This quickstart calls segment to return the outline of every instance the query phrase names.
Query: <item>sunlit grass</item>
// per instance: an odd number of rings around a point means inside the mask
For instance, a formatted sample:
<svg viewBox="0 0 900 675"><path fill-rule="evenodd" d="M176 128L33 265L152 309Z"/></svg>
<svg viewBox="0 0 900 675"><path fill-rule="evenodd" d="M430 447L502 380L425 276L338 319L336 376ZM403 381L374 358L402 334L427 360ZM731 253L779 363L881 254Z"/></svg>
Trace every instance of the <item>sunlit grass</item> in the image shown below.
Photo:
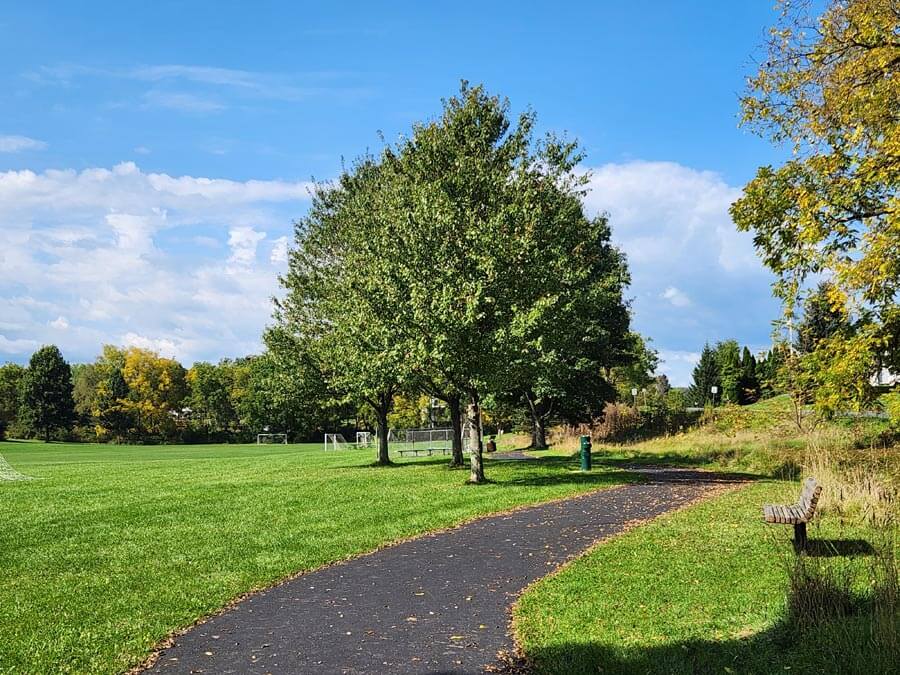
<svg viewBox="0 0 900 675"><path fill-rule="evenodd" d="M0 484L0 673L119 672L141 661L156 642L170 632L218 609L236 596L302 570L373 549L388 542L455 523L477 515L576 493L629 479L619 471L598 469L591 477L580 474L571 462L488 463L489 485L466 486L467 470L448 471L445 458L407 459L390 468L373 468L371 451L324 452L320 445L121 446L0 442L0 453L17 469L37 480Z"/></svg>
<svg viewBox="0 0 900 675"><path fill-rule="evenodd" d="M542 673L778 673L890 673L900 668L900 654L884 647L897 642L897 606L885 613L872 589L879 563L895 564L893 555L877 556L877 545L896 546L897 541L884 543L877 531L836 517L824 519L809 531L815 551L830 557L816 559L812 574L828 573L838 579L848 604L837 612L824 607L823 614L833 619L800 627L788 618L786 602L794 555L790 540L791 528L763 524L759 506L765 501L795 501L799 487L793 483L764 482L664 517L600 546L559 573L534 585L521 599L515 611L516 632L526 654Z"/></svg>

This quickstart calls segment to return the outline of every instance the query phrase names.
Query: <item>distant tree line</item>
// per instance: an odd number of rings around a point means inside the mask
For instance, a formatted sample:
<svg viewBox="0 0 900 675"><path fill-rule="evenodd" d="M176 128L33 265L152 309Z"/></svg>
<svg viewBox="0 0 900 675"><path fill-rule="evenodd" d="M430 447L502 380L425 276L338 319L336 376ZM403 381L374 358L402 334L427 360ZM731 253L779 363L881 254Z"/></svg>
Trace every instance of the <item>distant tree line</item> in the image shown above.
<svg viewBox="0 0 900 675"><path fill-rule="evenodd" d="M687 398L692 406L703 406L714 403L745 405L782 393L798 394L796 388L806 386L810 390L799 395L811 402L814 398L813 388L818 383L818 373L813 372L817 363L815 356L822 345L851 338L859 329L841 308L833 303L833 285L828 282L821 282L805 296L799 321L794 328L793 341L777 341L770 349L755 357L747 346L741 347L736 340L726 340L711 346L706 343L694 371ZM717 387L717 394L713 395L712 387Z"/></svg>
<svg viewBox="0 0 900 675"><path fill-rule="evenodd" d="M33 354L27 367L9 363L0 366L0 429L15 437L110 442L205 442L250 441L265 430L289 433L292 439L303 440L319 436L320 429L354 413L331 406L309 390L309 380L284 379L286 370L277 366L270 354L223 360L217 363L199 362L187 369L175 360L144 349L107 346L93 363L69 365L56 346L45 346Z"/></svg>
<svg viewBox="0 0 900 675"><path fill-rule="evenodd" d="M779 393L778 375L784 360L783 350L778 347L757 357L753 355L747 346L741 347L736 340L725 340L713 346L706 344L702 349L699 361L693 370L692 381L687 393L687 398L691 406L727 404L746 405Z"/></svg>

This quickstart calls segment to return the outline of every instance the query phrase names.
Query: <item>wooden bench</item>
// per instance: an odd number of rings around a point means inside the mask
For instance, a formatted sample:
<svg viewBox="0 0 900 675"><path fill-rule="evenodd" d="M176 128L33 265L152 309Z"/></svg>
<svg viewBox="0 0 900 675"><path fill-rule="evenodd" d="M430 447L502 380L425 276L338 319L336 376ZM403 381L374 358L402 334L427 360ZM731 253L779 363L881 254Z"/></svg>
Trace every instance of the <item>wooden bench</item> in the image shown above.
<svg viewBox="0 0 900 675"><path fill-rule="evenodd" d="M448 448L409 448L405 449L401 449L397 451L401 457L407 454L411 454L418 457L420 452L426 454L427 456L431 456L438 452L444 455L452 453L452 449Z"/></svg>
<svg viewBox="0 0 900 675"><path fill-rule="evenodd" d="M799 550L805 549L807 542L806 524L811 520L815 512L822 488L812 476L805 480L798 504L792 505L780 505L768 504L763 506L764 522L776 524L794 525L794 546Z"/></svg>

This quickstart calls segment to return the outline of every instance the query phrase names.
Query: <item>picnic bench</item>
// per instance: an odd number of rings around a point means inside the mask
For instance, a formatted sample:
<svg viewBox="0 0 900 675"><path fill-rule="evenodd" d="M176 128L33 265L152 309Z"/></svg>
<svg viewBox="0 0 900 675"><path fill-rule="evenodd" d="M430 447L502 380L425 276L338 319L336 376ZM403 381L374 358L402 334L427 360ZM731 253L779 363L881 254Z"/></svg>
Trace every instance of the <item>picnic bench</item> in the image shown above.
<svg viewBox="0 0 900 675"><path fill-rule="evenodd" d="M798 503L794 505L787 505L767 504L763 506L763 513L765 522L775 524L794 525L794 546L799 550L805 549L807 542L806 524L811 520L815 512L822 488L812 476L804 481L803 488Z"/></svg>
<svg viewBox="0 0 900 675"><path fill-rule="evenodd" d="M452 449L440 447L441 448L409 448L399 449L397 452L401 457L407 454L411 454L414 456L418 456L420 452L430 456L434 455L436 452L445 455L452 453Z"/></svg>

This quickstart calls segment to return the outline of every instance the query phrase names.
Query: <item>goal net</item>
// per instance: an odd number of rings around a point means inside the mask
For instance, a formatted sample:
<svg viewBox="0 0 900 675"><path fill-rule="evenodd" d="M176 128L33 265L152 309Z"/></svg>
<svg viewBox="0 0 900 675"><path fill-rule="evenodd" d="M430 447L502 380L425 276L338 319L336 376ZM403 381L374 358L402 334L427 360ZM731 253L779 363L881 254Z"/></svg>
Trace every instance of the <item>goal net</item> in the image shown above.
<svg viewBox="0 0 900 675"><path fill-rule="evenodd" d="M6 461L2 455L0 455L0 481L30 480L32 478L17 471Z"/></svg>
<svg viewBox="0 0 900 675"><path fill-rule="evenodd" d="M284 433L262 433L257 435L257 445L266 444L287 444L287 435Z"/></svg>
<svg viewBox="0 0 900 675"><path fill-rule="evenodd" d="M438 453L449 454L452 449L452 429L424 429L392 430L388 437L392 448L398 451L415 453L424 452L428 454Z"/></svg>
<svg viewBox="0 0 900 675"><path fill-rule="evenodd" d="M365 431L356 431L356 446L359 448L367 448L373 446L373 437L371 432Z"/></svg>
<svg viewBox="0 0 900 675"><path fill-rule="evenodd" d="M346 440L342 434L325 434L325 451L334 450L341 450L350 449L352 446Z"/></svg>

